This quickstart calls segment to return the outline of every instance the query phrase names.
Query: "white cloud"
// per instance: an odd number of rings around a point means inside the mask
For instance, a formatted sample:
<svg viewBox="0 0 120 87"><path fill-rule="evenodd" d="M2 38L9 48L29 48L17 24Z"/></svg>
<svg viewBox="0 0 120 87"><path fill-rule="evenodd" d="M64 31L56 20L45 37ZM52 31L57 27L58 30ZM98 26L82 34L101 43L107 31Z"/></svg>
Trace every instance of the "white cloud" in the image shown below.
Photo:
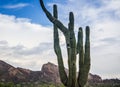
<svg viewBox="0 0 120 87"><path fill-rule="evenodd" d="M8 44L7 41L0 41L0 59L5 61L14 66L18 67L22 67L34 70L40 70L40 69L43 64L48 62L49 61L55 63L56 63L56 61L55 56L53 52L52 45L51 43L41 43L37 46L32 48L29 48L29 49L25 47L22 45L13 46L9 46L9 42Z"/></svg>
<svg viewBox="0 0 120 87"><path fill-rule="evenodd" d="M17 4L13 4L2 6L3 8L10 9L22 8L30 5L27 3L19 3Z"/></svg>
<svg viewBox="0 0 120 87"><path fill-rule="evenodd" d="M0 59L6 61L11 64L15 66L23 67L28 68L35 70L36 70L40 69L41 65L45 63L49 60L53 61L55 64L54 58L56 57L48 56L51 54L48 52L52 52L53 54L54 55L52 47L52 41L53 43L52 36L52 32L53 32L51 28L49 27L44 27L40 25L32 23L31 23L29 19L23 18L16 18L15 16L11 16L2 14L0 14L0 20L1 18L0 25Z"/></svg>
<svg viewBox="0 0 120 87"><path fill-rule="evenodd" d="M16 67L21 67L30 69L35 70L40 70L40 69L44 63L51 62L57 64L57 61L56 56L54 52L53 45L53 31L52 27L45 27L41 25L32 23L31 22L29 19L23 18L16 18L15 16L11 16L3 14L0 14L0 20L1 18L0 25L0 60L3 60ZM64 59L66 59L65 57Z"/></svg>
<svg viewBox="0 0 120 87"><path fill-rule="evenodd" d="M49 27L44 27L40 25L32 23L31 23L29 19L21 18L16 18L15 16L11 16L0 14L0 20L1 18L0 25L0 32L1 32L0 36L0 40L4 40L8 41L10 45L14 46L18 44L21 44L25 46L26 47L30 48L39 44L40 43L48 42L52 42L52 29Z"/></svg>

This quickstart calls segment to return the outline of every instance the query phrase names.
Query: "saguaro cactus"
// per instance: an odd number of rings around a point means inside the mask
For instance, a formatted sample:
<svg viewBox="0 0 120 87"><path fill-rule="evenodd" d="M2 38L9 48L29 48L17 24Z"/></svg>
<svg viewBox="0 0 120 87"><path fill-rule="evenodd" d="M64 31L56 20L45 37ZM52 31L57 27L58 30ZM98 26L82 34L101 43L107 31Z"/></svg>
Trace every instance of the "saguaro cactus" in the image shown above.
<svg viewBox="0 0 120 87"><path fill-rule="evenodd" d="M85 83L86 85L87 80L90 67L90 41L89 37L90 33L90 30L88 26L86 28L86 35L85 46L85 50L84 52L83 45L83 32L81 27L79 28L78 35L78 40L76 45L76 40L74 30L74 16L72 12L69 13L69 19L68 28L63 25L61 21L58 20L57 6L55 4L53 7L53 17L52 15L45 7L43 2L44 1L40 0L40 4L48 19L53 23L54 29L54 49L57 56L59 71L61 82L67 87L84 87ZM68 64L69 72L68 77L65 71L63 60L61 49L59 44L59 40L58 29L60 29L63 33L65 37L67 50L68 60ZM79 54L79 67L78 78L76 74L77 73L76 70L76 55Z"/></svg>

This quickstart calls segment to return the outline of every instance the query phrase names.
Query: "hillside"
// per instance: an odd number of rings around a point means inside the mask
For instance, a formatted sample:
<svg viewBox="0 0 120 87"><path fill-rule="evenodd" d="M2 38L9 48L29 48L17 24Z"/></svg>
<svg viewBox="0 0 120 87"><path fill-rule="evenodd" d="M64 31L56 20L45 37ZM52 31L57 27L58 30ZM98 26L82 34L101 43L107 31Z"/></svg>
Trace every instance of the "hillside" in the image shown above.
<svg viewBox="0 0 120 87"><path fill-rule="evenodd" d="M13 66L5 62L0 60L0 81L11 82L17 83L26 82L40 82L51 83L49 82L56 83L61 83L58 70L58 66L54 64L49 62L45 64L43 64L41 71L33 71L31 70L18 67L16 68ZM102 81L101 77L97 75L94 75L90 73L88 77L88 82L93 83L101 83ZM68 71L66 68L66 72L68 73ZM108 80L107 82L109 82Z"/></svg>

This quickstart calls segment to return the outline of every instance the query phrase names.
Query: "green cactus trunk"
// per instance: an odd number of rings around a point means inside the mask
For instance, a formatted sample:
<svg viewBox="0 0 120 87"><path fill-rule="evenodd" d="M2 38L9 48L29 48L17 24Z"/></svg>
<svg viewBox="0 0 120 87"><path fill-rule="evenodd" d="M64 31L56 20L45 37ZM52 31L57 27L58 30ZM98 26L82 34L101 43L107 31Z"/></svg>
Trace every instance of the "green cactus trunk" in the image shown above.
<svg viewBox="0 0 120 87"><path fill-rule="evenodd" d="M86 35L85 46L85 50L84 52L83 43L83 33L82 28L79 28L78 35L78 40L76 45L76 40L74 30L74 16L72 12L70 12L69 17L69 21L68 28L65 27L58 19L57 7L55 4L53 7L53 17L51 14L45 7L42 0L40 0L40 3L42 8L49 20L53 23L54 29L54 50L57 56L59 71L61 82L65 85L63 86L70 87L84 87L87 81L88 77L88 75L90 67L90 37L89 39L90 34L90 30L88 26L86 28ZM69 72L68 77L65 71L63 60L62 54L59 42L59 39L58 28L62 31L65 37L66 43L67 52L68 56L68 64ZM78 78L76 75L77 71L76 73L76 55L79 54L79 67Z"/></svg>

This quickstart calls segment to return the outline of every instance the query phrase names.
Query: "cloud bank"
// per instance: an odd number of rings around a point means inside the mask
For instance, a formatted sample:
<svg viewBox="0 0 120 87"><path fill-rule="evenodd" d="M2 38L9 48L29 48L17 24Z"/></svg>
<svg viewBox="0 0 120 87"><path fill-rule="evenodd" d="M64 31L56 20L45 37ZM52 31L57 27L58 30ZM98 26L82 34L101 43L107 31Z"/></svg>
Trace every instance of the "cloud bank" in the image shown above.
<svg viewBox="0 0 120 87"><path fill-rule="evenodd" d="M52 48L52 29L49 27L44 27L41 25L36 24L32 23L31 22L29 19L23 18L16 18L15 16L11 16L2 14L0 14L0 20L1 18L0 25L0 59L8 62L13 65L28 68L35 70L39 70L43 64L49 61L49 60L53 60L54 63L56 63L55 59L54 55ZM49 53L53 53L53 55L51 54Z"/></svg>
<svg viewBox="0 0 120 87"><path fill-rule="evenodd" d="M45 27L41 25L37 24L31 23L31 20L26 18L17 18L14 16L7 15L3 14L0 14L0 20L1 18L0 25L0 60L3 60L17 67L21 67L30 69L35 70L40 70L43 64L48 62L52 62L56 64L57 64L57 61L56 56L54 52L53 45L53 32L52 27ZM60 35L61 40L60 38L61 43L63 38Z"/></svg>

